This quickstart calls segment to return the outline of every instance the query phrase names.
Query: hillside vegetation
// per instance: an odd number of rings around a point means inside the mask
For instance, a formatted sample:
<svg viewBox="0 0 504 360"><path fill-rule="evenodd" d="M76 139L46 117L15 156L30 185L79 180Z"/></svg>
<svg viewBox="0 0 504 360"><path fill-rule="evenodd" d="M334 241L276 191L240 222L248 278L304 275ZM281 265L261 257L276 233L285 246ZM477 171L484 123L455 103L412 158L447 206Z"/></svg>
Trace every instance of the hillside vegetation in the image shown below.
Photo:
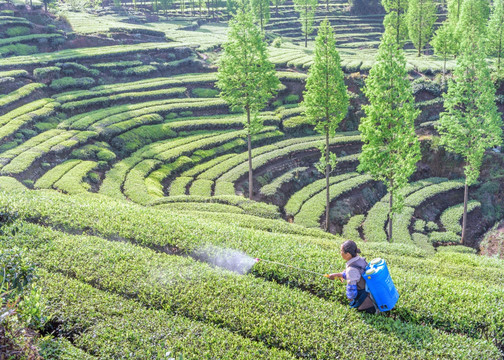
<svg viewBox="0 0 504 360"><path fill-rule="evenodd" d="M405 205L392 219L393 237L388 239L389 194L385 183L358 169L364 139L358 129L369 101L363 90L377 55L386 14L379 4L368 4L380 13L371 15L357 2L319 2L314 11L314 31L305 37L295 5L289 1L269 4L270 18L264 26L268 57L280 82L273 97L254 119L264 125L250 136L252 163L250 166L243 109L234 109L218 94L218 64L227 38L229 7L235 2L115 2L96 3L50 2L26 5L0 1L0 264L4 270L1 288L0 346L16 359L503 359L504 347L504 302L502 220L504 216L503 156L497 148L484 153L479 180L469 187L466 234L461 243L465 180L464 159L441 146L437 129L446 91L443 73L444 59L426 48L420 57L410 41L405 42L406 68L417 115L414 124L422 154L408 183L398 191ZM308 72L314 61L314 41L319 25L326 17L335 30L349 103L348 112L329 141L329 149L338 159L328 178L329 209L326 209L326 180L318 165L326 138L315 131L303 101ZM385 258L401 298L393 311L372 316L349 308L343 285L318 275L344 270L339 245L348 238L356 241L366 259ZM265 259L242 273L228 269L254 258ZM498 77L494 76L498 108L504 103ZM438 28L448 15L443 5L439 5ZM446 64L450 73L457 63L451 57ZM254 177L249 185L249 165Z"/></svg>

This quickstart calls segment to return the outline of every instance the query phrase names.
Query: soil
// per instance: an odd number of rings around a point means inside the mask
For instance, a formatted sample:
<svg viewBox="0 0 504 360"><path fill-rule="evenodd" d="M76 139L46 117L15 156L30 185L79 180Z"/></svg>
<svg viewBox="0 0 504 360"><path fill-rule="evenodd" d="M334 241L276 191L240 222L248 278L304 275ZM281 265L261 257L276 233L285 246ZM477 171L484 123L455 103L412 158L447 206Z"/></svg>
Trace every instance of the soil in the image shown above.
<svg viewBox="0 0 504 360"><path fill-rule="evenodd" d="M386 188L379 182L374 182L371 184L366 184L354 189L350 192L345 194L334 201L330 205L331 210L337 207L348 210L343 218L331 219L331 212L330 217L329 231L334 234L342 234L343 228L352 216L360 214L366 214L376 202L386 194ZM374 199L367 199L362 193L367 190L371 195L372 193ZM321 219L321 225L323 229L325 226L325 212Z"/></svg>
<svg viewBox="0 0 504 360"><path fill-rule="evenodd" d="M501 221L497 228L488 235L486 247L481 249L481 253L487 256L492 257L499 255L501 259L504 259L504 221Z"/></svg>
<svg viewBox="0 0 504 360"><path fill-rule="evenodd" d="M42 360L42 357L39 355L38 350L35 344L35 338L37 337L37 333L28 328L23 328L13 331L14 330L9 330L1 324L0 329L0 360L13 359L38 360ZM14 336L15 342L12 339Z"/></svg>

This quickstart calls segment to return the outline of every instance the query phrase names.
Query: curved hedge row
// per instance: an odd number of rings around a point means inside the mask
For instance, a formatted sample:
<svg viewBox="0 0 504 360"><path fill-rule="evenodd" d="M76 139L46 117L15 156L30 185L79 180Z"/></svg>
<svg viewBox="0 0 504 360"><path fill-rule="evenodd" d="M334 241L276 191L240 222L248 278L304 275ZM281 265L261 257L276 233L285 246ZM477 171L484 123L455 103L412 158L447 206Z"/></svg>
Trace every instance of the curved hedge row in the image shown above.
<svg viewBox="0 0 504 360"><path fill-rule="evenodd" d="M285 206L286 215L291 216L295 216L300 210L304 203L318 193L325 189L326 183L326 179L320 179L304 187L300 190L292 195ZM355 177L360 174L353 172L331 177L330 176L329 183L330 185Z"/></svg>
<svg viewBox="0 0 504 360"><path fill-rule="evenodd" d="M93 161L81 161L70 169L66 173L62 175L60 179L56 181L53 185L54 188L65 192L69 194L75 194L85 192L90 188L89 184L82 182L83 178L87 175L87 173L96 168L98 164Z"/></svg>
<svg viewBox="0 0 504 360"><path fill-rule="evenodd" d="M36 181L34 187L40 189L51 189L56 182L65 174L78 164L82 162L82 160L76 159L72 159L64 162L56 166L48 171Z"/></svg>
<svg viewBox="0 0 504 360"><path fill-rule="evenodd" d="M260 192L263 196L273 196L280 190L281 186L289 182L298 177L299 173L306 171L309 167L296 167L281 175L272 180L271 182L261 187Z"/></svg>
<svg viewBox="0 0 504 360"><path fill-rule="evenodd" d="M91 138L96 136L96 132L86 131L69 131L54 129L42 133L28 140L22 144L12 149L0 154L0 174L18 174L28 169L37 159L50 153L58 153L70 149L75 146L86 142Z"/></svg>
<svg viewBox="0 0 504 360"><path fill-rule="evenodd" d="M62 104L61 109L65 111L74 111L93 106L99 106L108 107L113 105L117 102L125 102L123 101L133 102L150 100L183 97L187 89L183 87L174 87L176 88L138 92L129 92L106 96L94 97L83 100L66 102Z"/></svg>
<svg viewBox="0 0 504 360"><path fill-rule="evenodd" d="M183 46L183 44L173 42L171 43L144 43L129 45L116 45L100 47L96 47L72 49L63 50L49 53L39 53L28 56L21 56L11 57L7 59L0 59L0 68L27 66L37 64L50 64L63 61L67 61L99 59L115 56L121 56L145 52L156 51L160 52L172 49L176 47Z"/></svg>
<svg viewBox="0 0 504 360"><path fill-rule="evenodd" d="M21 87L6 95L0 95L0 107L7 106L12 104L17 101L29 96L37 90L41 89L46 87L46 85L39 83L31 83Z"/></svg>
<svg viewBox="0 0 504 360"><path fill-rule="evenodd" d="M446 231L450 231L456 234L460 234L462 231L461 221L463 214L464 203L461 203L446 209L441 215L440 220L442 224ZM468 213L472 211L477 208L481 207L481 205L478 201L472 200L467 203L467 211Z"/></svg>
<svg viewBox="0 0 504 360"><path fill-rule="evenodd" d="M276 159L288 156L292 156L298 152L317 149L323 142L321 139L304 143L299 143L283 147L258 155L253 157L252 166L254 170ZM248 172L248 162L246 161L224 173L216 180L219 181L235 182L242 176ZM334 138L330 140L330 145L354 143L360 141L360 136L343 136ZM340 161L346 161L351 159L346 157L338 160Z"/></svg>
<svg viewBox="0 0 504 360"><path fill-rule="evenodd" d="M320 220L326 209L326 204L325 200L326 196L326 191L321 191L307 200L303 203L299 212L295 215L294 220L295 223L308 227L320 227ZM345 180L340 181L330 186L329 191L330 203L344 194L349 192L363 185L374 181L370 175L358 175Z"/></svg>
<svg viewBox="0 0 504 360"><path fill-rule="evenodd" d="M36 120L45 118L51 115L59 108L60 104L51 99L40 99L17 108L2 116L0 116L0 139L13 135L20 128L31 123Z"/></svg>
<svg viewBox="0 0 504 360"><path fill-rule="evenodd" d="M365 215L361 214L357 215L355 215L351 217L347 223L343 228L342 235L345 239L353 240L354 241L358 241L362 240L360 234L358 230L362 225L363 222L365 218Z"/></svg>

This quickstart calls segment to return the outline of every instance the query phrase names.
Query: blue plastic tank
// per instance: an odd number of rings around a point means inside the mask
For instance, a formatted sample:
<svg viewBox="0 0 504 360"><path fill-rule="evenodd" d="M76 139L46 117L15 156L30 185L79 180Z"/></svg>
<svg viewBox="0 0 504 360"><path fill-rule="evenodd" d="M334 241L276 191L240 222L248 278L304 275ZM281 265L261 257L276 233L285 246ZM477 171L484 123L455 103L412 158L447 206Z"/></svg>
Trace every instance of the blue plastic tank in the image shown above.
<svg viewBox="0 0 504 360"><path fill-rule="evenodd" d="M380 311L385 312L393 309L399 298L399 294L395 287L391 277L385 260L380 258L372 260L368 265L364 274L363 277L366 281L367 287Z"/></svg>

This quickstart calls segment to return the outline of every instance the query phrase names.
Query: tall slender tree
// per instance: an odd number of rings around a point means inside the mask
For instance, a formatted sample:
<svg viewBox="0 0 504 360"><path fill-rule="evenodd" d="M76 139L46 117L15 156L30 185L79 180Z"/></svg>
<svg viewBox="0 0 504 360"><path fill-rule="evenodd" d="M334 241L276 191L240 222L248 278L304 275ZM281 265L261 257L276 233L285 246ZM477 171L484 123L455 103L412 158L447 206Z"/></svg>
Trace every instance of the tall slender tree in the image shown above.
<svg viewBox="0 0 504 360"><path fill-rule="evenodd" d="M279 5L281 5L287 0L273 0L273 3L275 6L276 15L278 16L279 14Z"/></svg>
<svg viewBox="0 0 504 360"><path fill-rule="evenodd" d="M463 51L457 59L457 65L454 72L454 80L449 82L448 92L443 95L445 111L441 114L437 129L441 138L441 144L445 146L447 150L461 155L465 162L464 172L465 176L464 199L464 205L461 242L465 245L466 235L468 188L477 181L485 150L502 143L502 119L495 103L495 89L491 79L489 70L482 47L485 46L480 42L471 42L472 38L466 38L461 47Z"/></svg>
<svg viewBox="0 0 504 360"><path fill-rule="evenodd" d="M314 62L309 70L303 104L306 108L305 115L315 126L315 130L325 136L325 144L321 149L322 155L317 168L326 176L326 207L325 228L327 232L329 225L329 176L336 164L336 154L330 153L329 144L329 138L335 135L336 129L347 113L349 104L346 85L344 83L344 75L341 67L339 54L336 49L334 31L326 18L320 25L315 42L315 51Z"/></svg>
<svg viewBox="0 0 504 360"><path fill-rule="evenodd" d="M257 116L257 112L263 108L278 89L279 83L274 66L268 59L267 46L262 38L262 34L254 23L252 15L239 9L236 15L229 23L228 38L227 42L223 45L224 51L219 61L217 86L221 91L220 96L226 100L233 109L243 109L246 114L245 127L247 131L249 174L249 199L253 197L253 188L251 142L251 136L258 131L262 125Z"/></svg>
<svg viewBox="0 0 504 360"><path fill-rule="evenodd" d="M430 39L432 34L433 26L437 18L436 11L437 13L437 8L433 1L434 0L409 0L407 16L408 31L411 40L418 51L418 56L421 56L421 51Z"/></svg>
<svg viewBox="0 0 504 360"><path fill-rule="evenodd" d="M460 17L457 26L456 32L457 38L460 43L464 42L468 44L485 41L486 37L487 24L490 12L489 3L487 0L464 0L460 13ZM480 51L485 51L486 49L484 46L479 48Z"/></svg>
<svg viewBox="0 0 504 360"><path fill-rule="evenodd" d="M504 56L504 0L495 0L490 19L488 26L488 39L487 37L489 54L493 56L497 56L498 60L497 67L498 72L500 72L500 65L502 56Z"/></svg>
<svg viewBox="0 0 504 360"><path fill-rule="evenodd" d="M389 192L388 239L392 239L392 224L393 214L401 211L403 204L403 199L399 190L407 184L409 178L416 169L416 164L420 157L419 141L415 133L414 122L420 111L415 109L413 97L407 71L405 58L403 53L392 34L385 33L379 48L378 54L365 85L364 92L369 100L369 105L364 106L366 117L362 119L359 128L361 134L363 145L359 160L358 170L370 173L374 179L385 183Z"/></svg>
<svg viewBox="0 0 504 360"><path fill-rule="evenodd" d="M269 0L250 0L250 3L252 11L257 21L259 21L260 25L261 32L265 31L264 30L264 26L269 22L270 17L270 13Z"/></svg>
<svg viewBox="0 0 504 360"><path fill-rule="evenodd" d="M446 62L448 57L456 55L458 51L458 43L455 37L454 32L453 26L448 19L437 30L433 38L432 43L434 50L435 54L442 57L444 61L443 64L443 85L446 80Z"/></svg>
<svg viewBox="0 0 504 360"><path fill-rule="evenodd" d="M462 8L463 0L449 0L448 3L448 19L452 25L456 26L460 17L461 10Z"/></svg>
<svg viewBox="0 0 504 360"><path fill-rule="evenodd" d="M382 0L382 4L387 14L384 19L385 31L392 34L395 38L398 44L407 38L408 32L406 21L406 15L408 7L408 0Z"/></svg>
<svg viewBox="0 0 504 360"><path fill-rule="evenodd" d="M305 37L305 47L307 47L307 40L308 36L312 33L314 29L313 25L314 21L314 17L317 5L318 5L318 0L294 0L294 4L295 10L299 13L300 17L300 21L302 25L302 31Z"/></svg>

